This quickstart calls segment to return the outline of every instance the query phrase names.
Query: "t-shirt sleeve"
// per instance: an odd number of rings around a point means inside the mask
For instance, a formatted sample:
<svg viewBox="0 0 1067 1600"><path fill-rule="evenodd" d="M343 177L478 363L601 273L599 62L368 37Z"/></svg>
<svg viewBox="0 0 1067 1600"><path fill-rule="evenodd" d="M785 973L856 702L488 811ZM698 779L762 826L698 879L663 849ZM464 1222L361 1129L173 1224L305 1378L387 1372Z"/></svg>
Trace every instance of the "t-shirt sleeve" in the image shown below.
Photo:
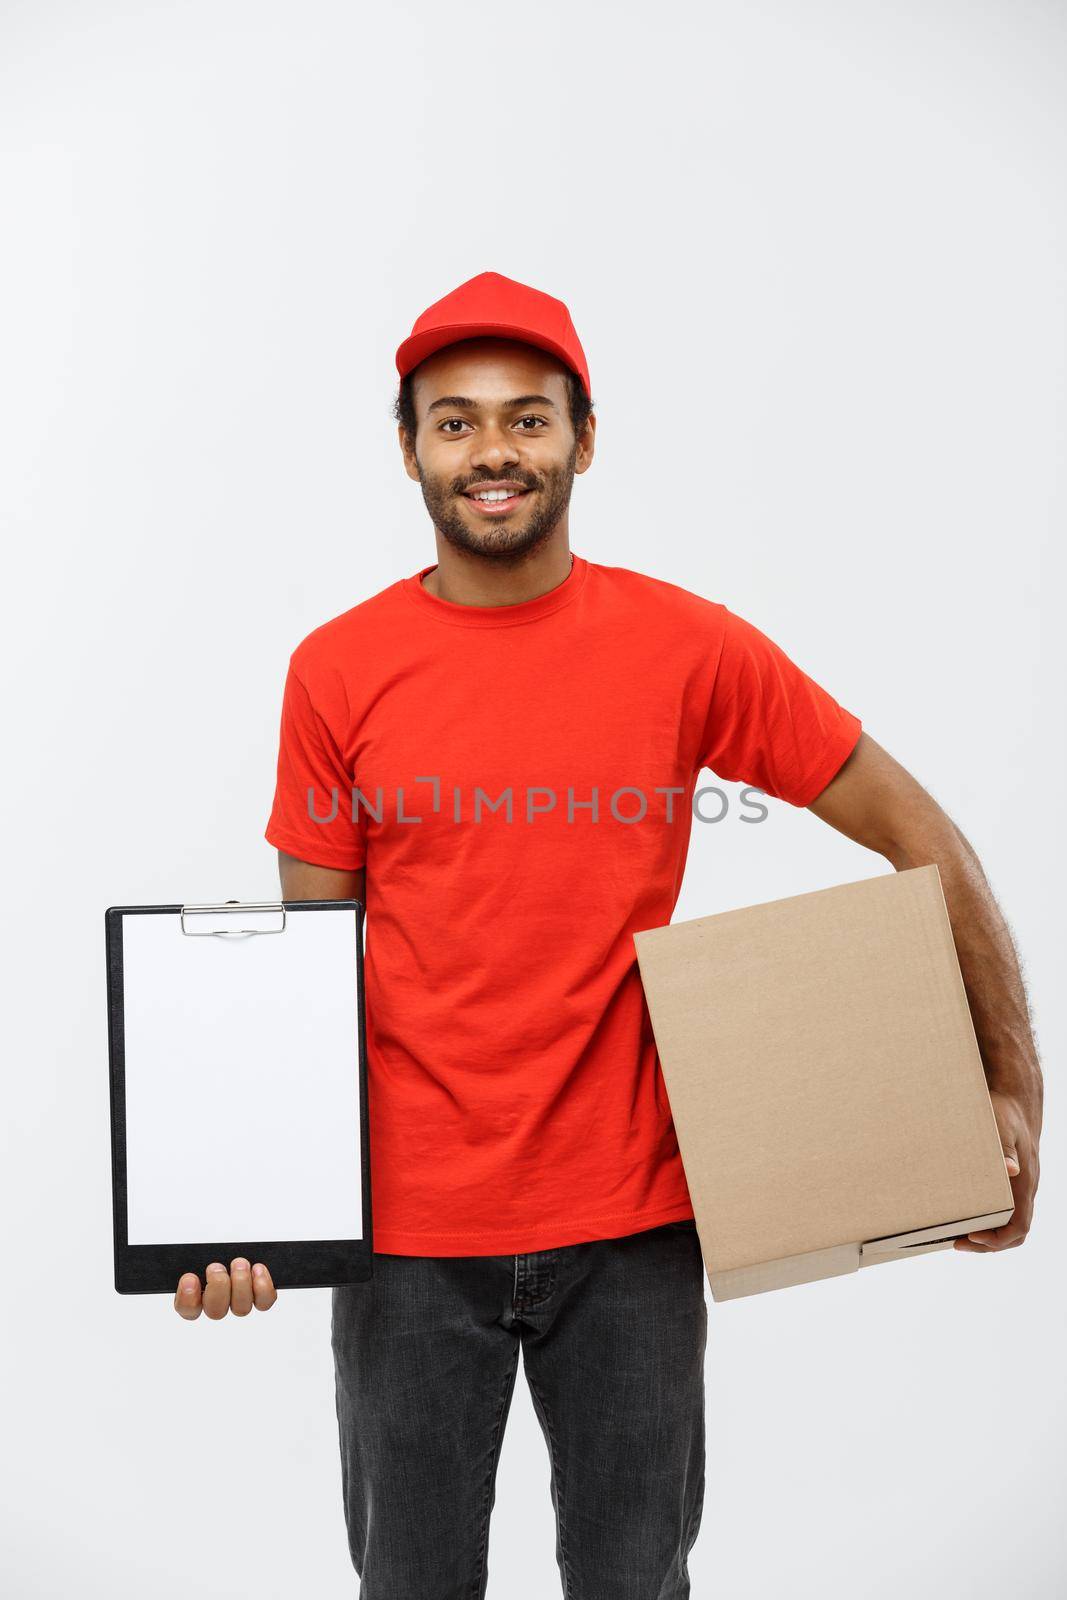
<svg viewBox="0 0 1067 1600"><path fill-rule="evenodd" d="M700 762L724 780L744 782L799 808L810 804L838 772L857 744L862 729L860 720L803 671L772 640L747 621L721 606L723 630L721 649L702 741Z"/></svg>
<svg viewBox="0 0 1067 1600"><path fill-rule="evenodd" d="M277 848L309 864L353 871L366 863L366 843L362 807L359 822L352 823L353 777L347 772L337 739L314 704L294 665L290 662L283 694L277 768L277 779L272 811L265 832L266 840Z"/></svg>

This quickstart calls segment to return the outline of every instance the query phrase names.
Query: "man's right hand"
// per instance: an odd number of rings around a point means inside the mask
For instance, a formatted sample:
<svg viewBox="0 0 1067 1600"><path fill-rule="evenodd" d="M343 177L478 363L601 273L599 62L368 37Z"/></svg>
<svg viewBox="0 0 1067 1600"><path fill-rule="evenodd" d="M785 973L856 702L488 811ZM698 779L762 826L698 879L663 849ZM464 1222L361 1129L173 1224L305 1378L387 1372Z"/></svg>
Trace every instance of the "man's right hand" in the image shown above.
<svg viewBox="0 0 1067 1600"><path fill-rule="evenodd" d="M206 1268L207 1286L203 1290L198 1275L191 1273L185 1274L179 1281L174 1303L176 1311L186 1320L195 1320L203 1311L211 1320L220 1320L231 1310L235 1316L247 1316L254 1304L257 1310L268 1311L277 1300L277 1293L267 1267L260 1263L251 1264L244 1258L234 1258L228 1271L222 1263L213 1263Z"/></svg>

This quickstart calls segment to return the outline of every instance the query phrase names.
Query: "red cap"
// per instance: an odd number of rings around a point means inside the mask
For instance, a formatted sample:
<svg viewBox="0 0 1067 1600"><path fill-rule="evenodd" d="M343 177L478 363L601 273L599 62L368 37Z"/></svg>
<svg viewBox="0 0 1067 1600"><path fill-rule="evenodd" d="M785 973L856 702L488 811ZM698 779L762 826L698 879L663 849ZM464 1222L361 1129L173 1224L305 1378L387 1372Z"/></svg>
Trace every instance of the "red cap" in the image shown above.
<svg viewBox="0 0 1067 1600"><path fill-rule="evenodd" d="M423 312L396 352L396 366L401 378L434 352L461 340L481 336L507 337L549 351L579 376L588 398L592 399L586 357L565 304L550 295L493 272L484 272L465 282Z"/></svg>

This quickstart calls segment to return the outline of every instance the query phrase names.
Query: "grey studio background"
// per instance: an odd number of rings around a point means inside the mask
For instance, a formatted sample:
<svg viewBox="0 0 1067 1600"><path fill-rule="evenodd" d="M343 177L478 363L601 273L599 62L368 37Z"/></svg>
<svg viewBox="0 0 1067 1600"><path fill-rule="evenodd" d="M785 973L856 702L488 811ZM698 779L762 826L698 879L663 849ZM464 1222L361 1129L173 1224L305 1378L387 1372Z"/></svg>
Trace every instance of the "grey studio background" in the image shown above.
<svg viewBox="0 0 1067 1600"><path fill-rule="evenodd" d="M392 353L420 309L472 274L492 268L565 298L588 352L599 421L596 460L572 498L572 547L589 560L640 569L725 602L774 637L932 791L976 846L1022 948L1049 1085L1037 1221L1026 1247L992 1258L951 1253L709 1309L707 1504L690 1567L696 1597L1052 1597L1064 1592L1063 989L1063 663L1067 12L1042 2L585 5L6 3L0 13L0 117L5 746L3 1486L4 1594L130 1597L354 1595L341 1508L327 1291L284 1291L270 1316L183 1323L167 1298L120 1299L113 1290L102 912L108 904L273 897L275 855L264 839L287 654L311 628L435 559L431 528L394 438ZM868 876L889 866L807 815L774 802L766 825L695 824L678 919ZM559 1593L546 1447L520 1379L501 1458L489 1553L489 1595L536 1600Z"/></svg>

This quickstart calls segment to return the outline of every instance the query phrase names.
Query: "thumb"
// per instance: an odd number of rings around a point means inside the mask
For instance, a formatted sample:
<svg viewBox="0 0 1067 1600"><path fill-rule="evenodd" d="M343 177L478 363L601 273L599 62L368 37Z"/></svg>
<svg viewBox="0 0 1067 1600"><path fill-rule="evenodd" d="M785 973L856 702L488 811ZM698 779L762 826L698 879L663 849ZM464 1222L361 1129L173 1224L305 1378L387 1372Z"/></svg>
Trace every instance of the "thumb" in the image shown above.
<svg viewBox="0 0 1067 1600"><path fill-rule="evenodd" d="M1014 1141L1005 1141L1003 1147L1003 1151L1008 1171L1010 1176L1017 1176L1021 1170L1021 1164L1018 1157Z"/></svg>

